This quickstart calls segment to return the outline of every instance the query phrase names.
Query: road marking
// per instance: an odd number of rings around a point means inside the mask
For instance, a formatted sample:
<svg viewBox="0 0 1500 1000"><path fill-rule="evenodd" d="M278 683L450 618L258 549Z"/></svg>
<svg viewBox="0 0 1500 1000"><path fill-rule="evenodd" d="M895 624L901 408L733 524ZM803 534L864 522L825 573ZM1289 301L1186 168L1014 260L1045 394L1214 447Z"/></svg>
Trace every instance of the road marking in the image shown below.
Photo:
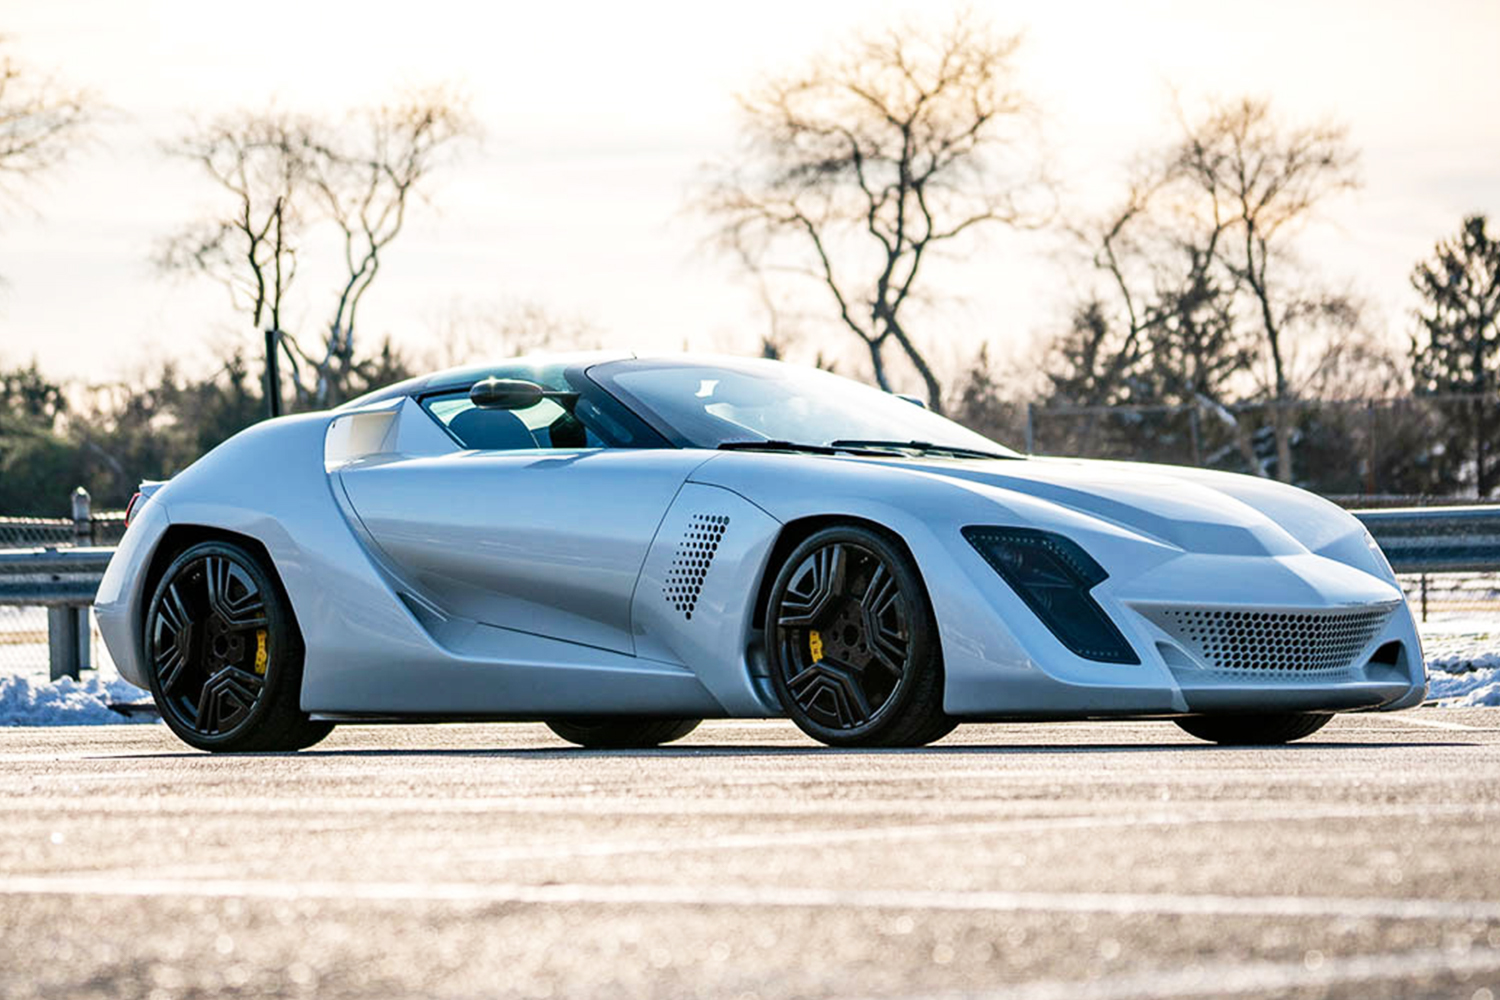
<svg viewBox="0 0 1500 1000"><path fill-rule="evenodd" d="M1379 821L1404 818L1471 816L1479 821L1500 811L1500 802L1382 803L1318 806L1294 801L1173 799L1171 807L1192 812L1168 812L1162 798L1101 801L1026 798L937 804L926 799L888 799L868 803L728 801L719 798L642 800L580 793L588 798L528 797L449 799L414 797L379 799L329 798L199 798L177 795L38 797L30 803L7 800L9 816L43 813L50 819L114 814L177 819L251 815L323 816L484 815L497 813L587 818L604 816L793 819L899 818L902 812L925 818L930 822L829 832L863 836L859 830L886 829L955 832L966 828L1033 829L1156 824L1169 825L1272 822L1310 822L1334 819ZM946 813L931 821L939 808Z"/></svg>
<svg viewBox="0 0 1500 1000"><path fill-rule="evenodd" d="M1163 997L1222 996L1256 992L1280 994L1291 990L1375 980L1409 980L1428 975L1468 975L1500 968L1500 950L1484 948L1463 952L1426 949L1365 955L1319 957L1310 961L1217 963L1120 974L1086 981L1039 980L1014 984L992 992L928 993L922 997L943 1000L1128 1000Z"/></svg>
<svg viewBox="0 0 1500 1000"><path fill-rule="evenodd" d="M1480 805L1455 805L1384 808L1374 812L1353 807L1334 807L1290 815L1266 809L1263 804L1241 810L1224 810L1214 814L1129 813L1098 816L1031 817L963 823L928 823L843 829L771 831L759 834L732 834L692 838L673 837L634 842L603 842L462 852L463 859L507 862L722 850L798 847L938 838L1145 826L1166 827L1227 823L1385 819L1439 814L1458 815L1491 811Z"/></svg>
<svg viewBox="0 0 1500 1000"><path fill-rule="evenodd" d="M1500 922L1500 902L1409 898L1194 895L1184 894L1036 892L940 890L845 890L772 886L710 886L648 884L289 881L267 880L114 878L92 874L75 876L21 876L0 878L0 895L226 898L294 900L423 901L485 904L698 906L838 909L851 908L975 912L1031 911L1144 915L1356 918L1375 919Z"/></svg>
<svg viewBox="0 0 1500 1000"><path fill-rule="evenodd" d="M1394 718L1389 720L1389 725L1373 727L1379 729L1398 729L1406 727L1416 727L1448 730L1480 732L1489 731L1492 727L1483 727L1451 722L1428 719L1408 718Z"/></svg>

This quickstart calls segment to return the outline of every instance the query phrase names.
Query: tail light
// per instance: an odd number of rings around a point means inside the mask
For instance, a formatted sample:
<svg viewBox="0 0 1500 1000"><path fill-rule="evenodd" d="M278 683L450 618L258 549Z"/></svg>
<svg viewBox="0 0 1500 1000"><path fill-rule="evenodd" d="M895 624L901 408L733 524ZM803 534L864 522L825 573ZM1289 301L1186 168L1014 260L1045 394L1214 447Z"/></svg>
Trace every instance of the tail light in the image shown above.
<svg viewBox="0 0 1500 1000"><path fill-rule="evenodd" d="M133 518L135 512L143 500L143 496L140 491L135 492L127 505L124 518L125 526L128 528Z"/></svg>

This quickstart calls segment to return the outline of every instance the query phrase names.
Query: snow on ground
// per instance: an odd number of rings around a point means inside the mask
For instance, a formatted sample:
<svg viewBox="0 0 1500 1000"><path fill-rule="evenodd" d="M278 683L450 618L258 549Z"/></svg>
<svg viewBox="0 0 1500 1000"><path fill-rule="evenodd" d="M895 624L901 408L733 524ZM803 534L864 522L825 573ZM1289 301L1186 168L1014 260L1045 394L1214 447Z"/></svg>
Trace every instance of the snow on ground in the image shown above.
<svg viewBox="0 0 1500 1000"><path fill-rule="evenodd" d="M113 703L140 701L145 692L116 675L108 678L91 676L80 682L65 677L57 681L37 680L21 674L0 678L0 726L51 726L109 724L155 721L151 716L124 716L108 706Z"/></svg>
<svg viewBox="0 0 1500 1000"><path fill-rule="evenodd" d="M84 672L81 682L66 678L54 682L49 679L46 612L43 608L0 608L0 726L38 726L120 724L155 721L154 716L123 715L108 706L149 701L149 693L121 679L96 630L91 647L96 669Z"/></svg>
<svg viewBox="0 0 1500 1000"><path fill-rule="evenodd" d="M1420 626L1429 677L1429 699L1450 707L1500 706L1500 621L1494 616L1454 616L1437 616Z"/></svg>

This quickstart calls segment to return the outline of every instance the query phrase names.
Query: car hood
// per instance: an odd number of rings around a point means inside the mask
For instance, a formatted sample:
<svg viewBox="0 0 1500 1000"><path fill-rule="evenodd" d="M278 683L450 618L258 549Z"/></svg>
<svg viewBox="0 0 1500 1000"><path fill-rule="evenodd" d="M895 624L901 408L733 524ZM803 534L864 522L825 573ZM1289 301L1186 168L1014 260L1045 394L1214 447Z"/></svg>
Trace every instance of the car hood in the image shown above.
<svg viewBox="0 0 1500 1000"><path fill-rule="evenodd" d="M1243 477L1138 463L1045 459L959 462L921 461L899 464L919 468L926 474L970 483L1031 498L1107 522L1174 547L1210 554L1290 554L1319 547L1332 536L1347 531L1352 520L1339 509L1310 494L1279 484L1261 484Z"/></svg>
<svg viewBox="0 0 1500 1000"><path fill-rule="evenodd" d="M1027 500L1070 511L1171 547L1204 554L1241 555L1294 555L1311 550L1369 568L1364 527L1342 508L1311 493L1273 480L1211 470L1130 462L1043 458L962 461L922 457L864 460L974 487L1020 510L1033 506Z"/></svg>

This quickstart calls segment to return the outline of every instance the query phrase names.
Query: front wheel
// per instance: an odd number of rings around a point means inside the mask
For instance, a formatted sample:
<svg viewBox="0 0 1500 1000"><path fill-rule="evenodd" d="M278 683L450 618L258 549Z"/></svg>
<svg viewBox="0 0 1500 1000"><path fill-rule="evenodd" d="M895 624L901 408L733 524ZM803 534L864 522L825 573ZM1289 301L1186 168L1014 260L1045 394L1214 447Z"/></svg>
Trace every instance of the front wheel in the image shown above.
<svg viewBox="0 0 1500 1000"><path fill-rule="evenodd" d="M288 602L268 569L255 554L234 543L216 541L197 544L178 555L164 573L148 605L144 642L150 690L165 722L181 740L198 749L221 752L298 750L319 742L334 728L331 723L312 721L299 707L303 654L302 643Z"/></svg>
<svg viewBox="0 0 1500 1000"><path fill-rule="evenodd" d="M594 719L549 720L545 723L556 735L569 742L591 749L624 749L653 747L682 738L697 728L701 721L696 719L642 719L601 717Z"/></svg>
<svg viewBox="0 0 1500 1000"><path fill-rule="evenodd" d="M1174 720L1179 727L1197 738L1218 744L1267 745L1284 744L1307 736L1319 730L1331 720L1332 715L1325 713L1268 713L1262 714L1208 715L1185 717Z"/></svg>
<svg viewBox="0 0 1500 1000"><path fill-rule="evenodd" d="M937 627L918 568L902 546L886 536L858 525L819 530L795 548L781 567L772 587L767 613L768 651L772 680L784 711L806 734L828 745L873 747L920 746L940 738L957 724L942 711L943 675Z"/></svg>

